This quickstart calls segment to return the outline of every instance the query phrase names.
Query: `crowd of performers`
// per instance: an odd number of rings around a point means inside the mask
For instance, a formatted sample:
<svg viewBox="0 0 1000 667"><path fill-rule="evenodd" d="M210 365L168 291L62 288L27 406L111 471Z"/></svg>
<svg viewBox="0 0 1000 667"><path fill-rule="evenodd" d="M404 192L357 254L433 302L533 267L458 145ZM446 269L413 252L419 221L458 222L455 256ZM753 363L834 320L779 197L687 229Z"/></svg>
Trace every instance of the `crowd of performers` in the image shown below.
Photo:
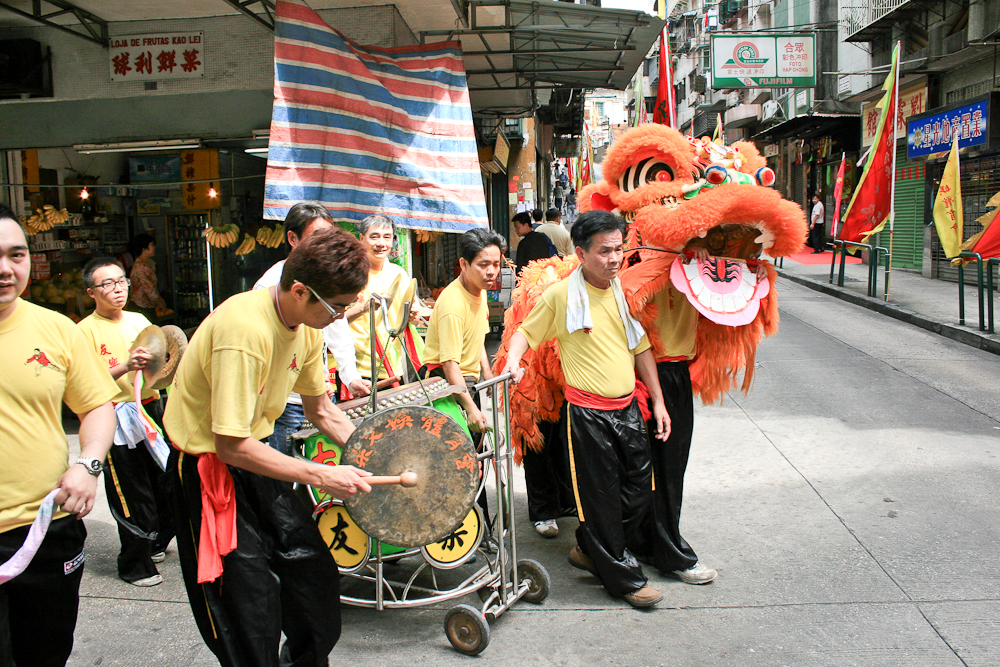
<svg viewBox="0 0 1000 667"><path fill-rule="evenodd" d="M152 360L148 349L131 345L149 320L126 309L130 282L115 259L94 259L83 273L97 310L79 324L22 299L31 267L26 237L13 211L0 205L0 442L6 465L0 471L0 665L63 665L72 650L86 534L82 520L93 508L100 474L121 539L118 575L132 585L153 586L163 581L156 567L174 537L191 608L204 641L223 665L324 665L340 634L339 571L305 503L292 490L292 481L323 489L338 499L370 491L366 472L348 465L319 466L290 456L292 435L306 419L333 442L344 443L355 428L336 403L327 356L333 354L343 391L361 397L392 371L384 359L402 359L402 350L380 349L381 361L370 357L369 295L385 293L404 271L387 260L397 235L392 219L374 215L359 224L360 239L336 226L322 205L301 203L292 207L285 222L289 256L269 269L251 290L227 299L199 326L180 362L164 409L157 389L144 388L136 406L132 378ZM513 218L520 239L517 263L574 252L581 268L547 291L513 337L504 370L521 379L520 356L548 339L558 340L568 402L561 423L548 425L544 452L524 455L531 518L542 535L553 536L557 517L574 514L580 521L569 563L598 577L609 593L639 607L655 605L663 596L646 582L640 559L689 583L708 583L717 574L701 564L678 530L684 471L691 439L692 399L686 361L693 355L696 312L669 286L658 298L663 349L653 350L640 324L630 316L616 276L622 264L624 220L610 213L592 210L576 219L569 245L565 228L535 231L527 214ZM489 331L487 294L500 274L507 243L491 229L474 229L460 238L460 275L441 292L429 317L421 376L436 375L463 387L494 376L484 342ZM70 465L61 415L63 402L79 417L80 458ZM473 432L489 428L475 396L468 389L457 396ZM166 440L146 447L135 424L143 411L161 426ZM644 424L636 396L636 373L648 390L652 419ZM22 556L38 540L31 527L51 512L51 524L29 562ZM391 303L391 322L403 317L399 298Z"/></svg>

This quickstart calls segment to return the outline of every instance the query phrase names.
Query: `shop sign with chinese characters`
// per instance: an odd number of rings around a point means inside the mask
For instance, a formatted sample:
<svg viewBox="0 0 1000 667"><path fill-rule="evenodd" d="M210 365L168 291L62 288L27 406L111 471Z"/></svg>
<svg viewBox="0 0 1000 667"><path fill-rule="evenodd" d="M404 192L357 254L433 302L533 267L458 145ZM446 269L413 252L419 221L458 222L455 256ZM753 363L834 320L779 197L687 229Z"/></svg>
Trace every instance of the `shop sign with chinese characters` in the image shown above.
<svg viewBox="0 0 1000 667"><path fill-rule="evenodd" d="M907 121L910 117L922 114L926 111L927 95L927 89L924 85L900 91L900 103L897 118L896 132L898 137L904 135L907 131ZM881 111L876 105L882 97L878 97L862 104L861 112L862 128L862 146L869 146L873 141L878 128Z"/></svg>
<svg viewBox="0 0 1000 667"><path fill-rule="evenodd" d="M815 34L811 33L795 34L713 35L711 41L713 88L780 87L816 87L815 50Z"/></svg>
<svg viewBox="0 0 1000 667"><path fill-rule="evenodd" d="M111 81L145 81L197 77L204 76L203 32L177 33L153 33L109 37L110 46L108 50Z"/></svg>
<svg viewBox="0 0 1000 667"><path fill-rule="evenodd" d="M948 152L951 146L954 133L959 132L959 148L987 144L989 133L989 116L990 98L986 96L947 110L943 110L912 119L907 124L907 156L910 158Z"/></svg>

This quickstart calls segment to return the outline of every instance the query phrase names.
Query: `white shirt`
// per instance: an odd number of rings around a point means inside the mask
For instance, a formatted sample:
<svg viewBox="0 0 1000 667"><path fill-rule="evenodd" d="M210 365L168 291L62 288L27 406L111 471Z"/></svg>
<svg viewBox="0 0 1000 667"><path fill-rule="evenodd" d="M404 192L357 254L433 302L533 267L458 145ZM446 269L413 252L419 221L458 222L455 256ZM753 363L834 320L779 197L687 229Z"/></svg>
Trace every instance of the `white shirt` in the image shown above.
<svg viewBox="0 0 1000 667"><path fill-rule="evenodd" d="M810 221L814 224L823 224L825 221L825 207L821 201L815 204L812 210L811 216L812 220Z"/></svg>
<svg viewBox="0 0 1000 667"><path fill-rule="evenodd" d="M348 385L356 380L362 379L356 367L356 361L354 343L346 317L341 317L323 329L323 334L327 349L332 353L337 363L337 369L342 382ZM285 260L281 260L267 270L255 284L252 289L265 289L279 284ZM295 393L291 393L288 403L301 404L301 397Z"/></svg>

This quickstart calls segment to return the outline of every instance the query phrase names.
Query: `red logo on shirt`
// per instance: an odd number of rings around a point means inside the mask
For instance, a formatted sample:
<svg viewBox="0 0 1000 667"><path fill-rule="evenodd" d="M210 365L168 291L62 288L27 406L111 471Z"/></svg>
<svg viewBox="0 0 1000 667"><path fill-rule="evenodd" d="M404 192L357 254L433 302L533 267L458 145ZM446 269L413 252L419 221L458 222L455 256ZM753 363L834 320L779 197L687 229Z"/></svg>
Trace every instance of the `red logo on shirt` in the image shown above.
<svg viewBox="0 0 1000 667"><path fill-rule="evenodd" d="M35 369L35 374L37 377L40 373L42 368L50 368L57 371L61 370L58 366L49 360L45 354L39 348L35 348L33 356L26 360L25 364L29 364L36 361L38 365Z"/></svg>
<svg viewBox="0 0 1000 667"><path fill-rule="evenodd" d="M297 355L293 355L293 358L288 368L288 370L298 373L300 372L297 362Z"/></svg>
<svg viewBox="0 0 1000 667"><path fill-rule="evenodd" d="M101 344L100 349L100 354L101 356L105 356L110 355L110 353L107 349L105 344Z"/></svg>

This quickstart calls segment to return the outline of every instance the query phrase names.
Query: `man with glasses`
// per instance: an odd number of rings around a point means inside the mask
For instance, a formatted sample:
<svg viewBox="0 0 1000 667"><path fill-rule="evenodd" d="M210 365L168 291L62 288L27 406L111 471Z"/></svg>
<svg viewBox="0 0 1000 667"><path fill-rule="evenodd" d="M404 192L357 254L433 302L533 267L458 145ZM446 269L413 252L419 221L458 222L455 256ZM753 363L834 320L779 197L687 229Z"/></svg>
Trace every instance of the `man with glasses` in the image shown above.
<svg viewBox="0 0 1000 667"><path fill-rule="evenodd" d="M122 436L117 438L106 463L104 480L109 506L118 526L121 549L118 559L118 575L124 582L147 588L163 582L155 564L165 559L165 549L174 535L167 504L159 490L158 479L163 472L145 444L133 391L134 375L146 366L151 357L149 351L141 347L131 349L138 333L151 324L144 314L123 310L128 300L130 282L118 260L106 257L92 259L84 268L83 277L88 293L95 301L95 311L78 324L90 344L107 367L119 390L113 401ZM163 410L158 391L145 386L141 395L142 407L161 428Z"/></svg>
<svg viewBox="0 0 1000 667"><path fill-rule="evenodd" d="M327 349L334 356L340 379L356 397L370 394L370 383L364 380L357 368L354 340L346 317L337 319L323 330L324 346L324 367L327 367ZM284 222L285 239L291 251L314 232L334 228L333 217L320 203L301 202L292 206ZM291 454L291 434L298 431L304 419L301 397L294 392L288 397L285 410L274 424L274 431L268 441L271 446L285 454ZM285 260L281 260L268 269L254 286L255 290L272 288L280 282Z"/></svg>
<svg viewBox="0 0 1000 667"><path fill-rule="evenodd" d="M343 445L355 428L326 395L322 329L341 318L368 281L369 262L362 244L349 233L335 228L316 232L295 246L284 264L279 285L235 295L222 303L194 334L177 370L163 419L174 450L167 467L174 502L178 552L194 618L205 641L222 665L278 665L280 635L287 637L280 651L280 664L323 665L340 635L339 570L307 507L288 482L313 485L339 498L370 490L365 472L350 466L319 465L282 454L264 443L293 389L300 394L305 417L330 440Z"/></svg>

